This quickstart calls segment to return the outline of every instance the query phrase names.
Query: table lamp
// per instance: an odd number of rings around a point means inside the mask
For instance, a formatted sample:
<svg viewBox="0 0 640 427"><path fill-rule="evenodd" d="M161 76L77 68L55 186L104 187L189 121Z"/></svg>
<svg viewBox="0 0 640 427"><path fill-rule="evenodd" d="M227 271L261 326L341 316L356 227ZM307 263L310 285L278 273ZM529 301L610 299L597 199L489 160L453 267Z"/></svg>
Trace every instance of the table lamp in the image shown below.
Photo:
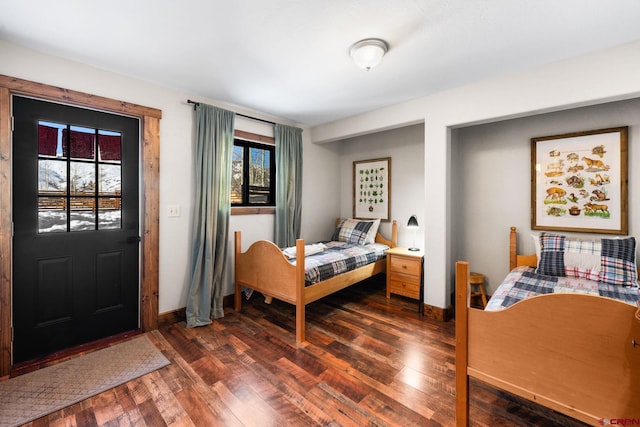
<svg viewBox="0 0 640 427"><path fill-rule="evenodd" d="M416 247L415 242L415 234L418 227L418 223L416 215L411 215L411 216L408 221L407 225L407 229L410 229L414 230L414 237L413 246L409 248L408 249L408 250L413 251L419 251L420 249Z"/></svg>

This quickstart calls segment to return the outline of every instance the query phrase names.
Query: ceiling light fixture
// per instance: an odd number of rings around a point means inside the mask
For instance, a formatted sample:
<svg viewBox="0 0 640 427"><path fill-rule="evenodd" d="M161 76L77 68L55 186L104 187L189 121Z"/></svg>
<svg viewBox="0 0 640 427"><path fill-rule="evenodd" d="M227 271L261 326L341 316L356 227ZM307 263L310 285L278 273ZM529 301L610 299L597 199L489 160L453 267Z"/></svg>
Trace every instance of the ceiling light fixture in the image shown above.
<svg viewBox="0 0 640 427"><path fill-rule="evenodd" d="M388 50L388 45L384 40L373 38L358 41L350 47L350 54L356 65L364 69L369 70L379 64Z"/></svg>

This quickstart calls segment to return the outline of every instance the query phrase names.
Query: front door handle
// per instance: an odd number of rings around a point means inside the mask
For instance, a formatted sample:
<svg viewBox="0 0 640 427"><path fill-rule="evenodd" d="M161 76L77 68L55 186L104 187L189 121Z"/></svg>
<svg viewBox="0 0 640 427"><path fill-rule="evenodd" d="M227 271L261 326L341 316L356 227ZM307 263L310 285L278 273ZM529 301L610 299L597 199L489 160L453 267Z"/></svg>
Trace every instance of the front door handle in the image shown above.
<svg viewBox="0 0 640 427"><path fill-rule="evenodd" d="M126 238L126 243L131 244L135 243L139 243L141 241L141 237L139 236L130 236Z"/></svg>

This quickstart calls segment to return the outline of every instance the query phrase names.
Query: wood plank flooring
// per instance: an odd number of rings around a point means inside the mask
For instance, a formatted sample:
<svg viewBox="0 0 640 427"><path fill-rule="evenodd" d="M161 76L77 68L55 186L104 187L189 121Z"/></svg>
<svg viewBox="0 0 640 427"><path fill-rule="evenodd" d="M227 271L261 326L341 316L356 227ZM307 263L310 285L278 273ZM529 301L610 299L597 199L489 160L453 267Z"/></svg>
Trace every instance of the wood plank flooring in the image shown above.
<svg viewBox="0 0 640 427"><path fill-rule="evenodd" d="M28 426L165 426L455 426L454 404L455 388L454 322L443 323L419 318L415 301L393 296L390 301L385 298L384 276L379 276L307 306L307 342L299 348L295 347L294 316L293 306L277 301L268 306L259 295L254 295L239 314L229 309L225 317L206 327L186 329L184 321L147 334L172 363L164 368L28 424ZM584 424L472 380L470 417L474 426L580 426Z"/></svg>

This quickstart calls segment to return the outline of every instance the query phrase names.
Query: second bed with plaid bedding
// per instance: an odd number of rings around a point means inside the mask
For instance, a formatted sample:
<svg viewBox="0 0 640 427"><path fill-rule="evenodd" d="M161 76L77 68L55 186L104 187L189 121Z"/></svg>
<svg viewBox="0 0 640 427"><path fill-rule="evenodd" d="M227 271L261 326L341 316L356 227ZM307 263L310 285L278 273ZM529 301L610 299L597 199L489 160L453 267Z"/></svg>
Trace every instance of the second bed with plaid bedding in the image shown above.
<svg viewBox="0 0 640 427"><path fill-rule="evenodd" d="M319 253L305 257L305 285L313 284L377 261L384 258L389 247L383 244L375 243L364 245L358 245L342 242L334 241L324 242L326 249ZM290 259L291 264L296 264L296 259Z"/></svg>
<svg viewBox="0 0 640 427"><path fill-rule="evenodd" d="M534 268L528 267L518 267L511 271L494 293L485 310L492 311L502 310L519 301L532 296L553 293L578 293L596 295L616 299L634 305L640 300L640 289L636 286L629 286L613 285L587 279L572 277L560 277L537 274Z"/></svg>

